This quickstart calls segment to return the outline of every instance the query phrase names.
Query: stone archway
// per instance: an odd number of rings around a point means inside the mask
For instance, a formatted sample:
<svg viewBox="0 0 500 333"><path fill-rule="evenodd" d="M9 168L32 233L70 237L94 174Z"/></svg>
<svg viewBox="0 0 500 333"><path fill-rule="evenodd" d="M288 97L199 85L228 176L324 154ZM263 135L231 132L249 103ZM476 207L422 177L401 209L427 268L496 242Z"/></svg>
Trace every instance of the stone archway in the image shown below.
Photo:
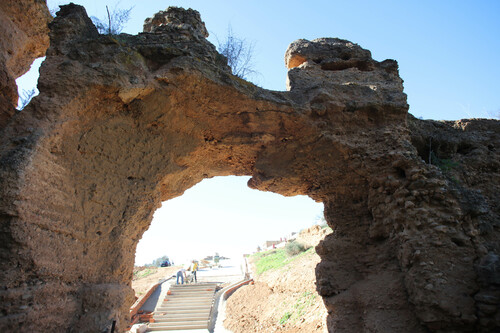
<svg viewBox="0 0 500 333"><path fill-rule="evenodd" d="M325 218L336 231L316 248L323 260L316 270L317 287L329 312L328 325L330 331L347 332L374 331L382 332L472 330L478 326L477 303L473 298L481 290L491 291L495 282L481 284L474 266L485 253L476 230L483 213L464 208L462 196L436 167L425 165L413 143L421 137L408 132L406 99L395 60L373 61L370 52L348 41L337 39L298 40L287 49L288 93L264 90L232 75L224 60L206 40L206 31L197 11L174 9L157 14L138 36L100 36L81 6L64 5L50 26L51 43L38 85L41 93L24 112L15 115L1 133L2 233L3 247L2 310L5 315L0 327L7 329L101 332L115 318L121 330L125 327L132 296L130 285L135 247L161 202L179 195L204 178L222 175L250 175L249 187L289 195L304 194L325 204ZM486 206L495 195L495 191L486 194Z"/></svg>

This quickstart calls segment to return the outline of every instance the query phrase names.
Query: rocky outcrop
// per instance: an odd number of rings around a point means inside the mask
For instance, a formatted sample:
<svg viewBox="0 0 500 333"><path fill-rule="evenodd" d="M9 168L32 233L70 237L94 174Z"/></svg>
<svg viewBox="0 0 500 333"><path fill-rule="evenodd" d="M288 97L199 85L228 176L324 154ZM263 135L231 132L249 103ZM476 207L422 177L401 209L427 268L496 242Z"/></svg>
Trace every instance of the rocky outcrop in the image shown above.
<svg viewBox="0 0 500 333"><path fill-rule="evenodd" d="M28 71L34 58L43 56L49 45L48 29L47 25L52 18L46 6L46 2L38 0L23 0L17 1L5 0L0 3L0 129L5 126L10 117L15 113L15 109L17 105L18 95L15 80Z"/></svg>
<svg viewBox="0 0 500 333"><path fill-rule="evenodd" d="M308 249L312 247L316 247L319 243L321 241L325 238L325 236L331 233L331 230L328 228L324 228L319 225L315 225L305 229L299 232L299 233L295 240L297 242L304 246L305 249Z"/></svg>
<svg viewBox="0 0 500 333"><path fill-rule="evenodd" d="M249 186L286 195L304 194L325 204L325 217L334 232L315 248L322 259L316 269L317 289L329 313L328 328L336 332L416 332L491 331L498 327L498 211L494 202L498 198L499 122L470 120L453 123L425 122L407 118L408 107L395 60L374 61L368 51L346 40L328 38L293 42L285 59L289 67L288 92L266 91L232 75L224 59L205 38L206 30L197 12L172 9L146 22L146 32L136 35L100 36L81 6L66 5L50 25L51 43L39 82L40 93L23 112L17 113L0 133L0 205L2 261L0 303L2 330L101 332L115 320L123 331L134 292L130 287L136 245L162 201L178 196L202 179L223 175L252 175ZM439 165L425 160L430 134L434 143L429 148L439 159ZM447 159L464 166L448 173L443 166Z"/></svg>
<svg viewBox="0 0 500 333"><path fill-rule="evenodd" d="M438 196L439 200L454 198L453 206L459 218L449 221L453 224L431 224L432 228L444 234L437 240L433 240L436 244L436 251L448 251L450 247L459 249L463 260L470 260L475 268L475 284L469 284L474 287L475 316L478 320L477 331L494 332L500 325L500 236L498 232L500 228L500 208L497 203L500 192L500 153L499 149L500 133L498 121L481 119L452 121L423 121L410 117L408 123L411 135L411 141L424 161L446 181L446 185ZM439 280L438 276L439 272L435 272L435 280Z"/></svg>

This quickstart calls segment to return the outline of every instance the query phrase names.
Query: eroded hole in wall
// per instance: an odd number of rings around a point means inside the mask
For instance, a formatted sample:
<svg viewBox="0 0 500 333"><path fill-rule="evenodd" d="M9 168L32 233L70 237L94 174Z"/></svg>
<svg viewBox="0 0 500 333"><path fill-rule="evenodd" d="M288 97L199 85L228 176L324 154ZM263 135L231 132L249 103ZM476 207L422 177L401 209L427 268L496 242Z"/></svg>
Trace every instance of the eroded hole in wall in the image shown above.
<svg viewBox="0 0 500 333"><path fill-rule="evenodd" d="M247 187L248 177L229 176L207 179L189 189L181 196L165 202L155 213L152 223L138 244L136 255L136 265L148 264L161 255L168 255L175 261L180 262L217 251L237 254L250 253L265 241L282 238L293 232L297 232L318 222L323 215L323 204L304 196L286 197L273 193L254 190Z"/></svg>
<svg viewBox="0 0 500 333"><path fill-rule="evenodd" d="M406 178L406 173L404 169L400 167L396 167L395 169L399 177L399 178L404 179Z"/></svg>
<svg viewBox="0 0 500 333"><path fill-rule="evenodd" d="M45 59L45 57L41 57L34 60L28 72L16 79L16 81L18 88L18 92L19 98L18 103L17 110L21 110L25 108L29 103L33 97L38 96L39 92L37 87L39 75L39 69L41 65Z"/></svg>
<svg viewBox="0 0 500 333"><path fill-rule="evenodd" d="M317 234L323 236L331 231L326 225L323 215L323 203L317 203L305 196L285 197L274 193L257 191L247 187L248 177L237 177L231 176L207 179L188 190L181 196L165 202L155 213L151 226L144 234L137 247L134 278L148 274L155 278L155 272L163 271L175 283L177 279L177 272L181 266L188 267L193 260L197 260L201 268L197 274L198 282L206 282L212 279L223 282L232 279L241 280L246 266L251 264L245 262L244 255L259 252L270 261L263 264L278 269L296 260L299 266L290 268L292 270L300 268L309 274L310 285L304 285L302 290L297 290L295 302L303 302L306 296L312 310L315 301L322 306L321 297L315 293L315 268L319 259L312 244L298 244L292 241L301 230L312 228L311 237ZM138 298L146 291L137 278L132 284ZM175 267L155 267L167 261ZM253 272L267 270L260 265L255 267ZM316 262L307 262L314 254ZM221 267L214 262L217 254ZM254 302L263 302L256 298ZM290 309L283 309L283 314ZM244 297L249 299L252 295Z"/></svg>

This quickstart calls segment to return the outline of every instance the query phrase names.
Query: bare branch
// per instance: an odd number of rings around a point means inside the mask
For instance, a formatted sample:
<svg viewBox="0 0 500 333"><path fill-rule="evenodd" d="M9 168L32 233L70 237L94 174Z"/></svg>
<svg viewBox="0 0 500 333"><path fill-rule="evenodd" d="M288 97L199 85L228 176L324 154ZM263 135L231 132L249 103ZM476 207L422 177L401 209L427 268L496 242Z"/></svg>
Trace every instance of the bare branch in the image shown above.
<svg viewBox="0 0 500 333"><path fill-rule="evenodd" d="M106 4L106 8L108 17L108 34L111 35L111 28L112 24L111 22L111 18L108 6Z"/></svg>
<svg viewBox="0 0 500 333"><path fill-rule="evenodd" d="M231 68L233 74L243 79L247 79L249 75L257 74L253 67L253 57L254 47L253 43L250 43L243 39L234 36L231 26L229 24L226 39L221 43L217 38L218 46L218 51L227 58L227 63Z"/></svg>
<svg viewBox="0 0 500 333"><path fill-rule="evenodd" d="M99 33L102 34L116 35L121 33L126 24L130 19L131 10L135 7L131 7L127 9L121 9L117 8L117 5L110 11L106 4L107 20L100 19L94 16L90 17L96 27Z"/></svg>

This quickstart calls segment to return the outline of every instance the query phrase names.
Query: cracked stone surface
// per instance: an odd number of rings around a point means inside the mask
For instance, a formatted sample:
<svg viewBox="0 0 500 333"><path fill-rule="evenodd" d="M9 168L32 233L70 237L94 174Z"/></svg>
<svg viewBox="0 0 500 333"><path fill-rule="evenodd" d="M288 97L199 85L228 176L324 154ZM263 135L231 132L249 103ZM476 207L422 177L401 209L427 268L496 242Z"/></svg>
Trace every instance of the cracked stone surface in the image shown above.
<svg viewBox="0 0 500 333"><path fill-rule="evenodd" d="M146 21L145 32L137 35L100 36L82 6L64 5L50 24L50 43L39 81L40 93L24 111L14 114L0 132L0 188L1 252L0 329L7 330L42 331L103 332L115 319L121 332L128 325L128 309L133 301L131 282L136 245L162 202L175 197L203 179L222 175L250 175L249 187L286 195L306 195L325 204L325 217L334 232L315 248L322 260L316 268L316 285L328 311L328 329L332 332L492 332L500 326L499 240L500 124L493 120L464 120L453 122L421 121L410 116L396 60L374 61L369 51L349 41L333 38L294 41L286 52L289 92L267 91L232 75L224 57L206 39L206 29L197 11L172 8Z"/></svg>

